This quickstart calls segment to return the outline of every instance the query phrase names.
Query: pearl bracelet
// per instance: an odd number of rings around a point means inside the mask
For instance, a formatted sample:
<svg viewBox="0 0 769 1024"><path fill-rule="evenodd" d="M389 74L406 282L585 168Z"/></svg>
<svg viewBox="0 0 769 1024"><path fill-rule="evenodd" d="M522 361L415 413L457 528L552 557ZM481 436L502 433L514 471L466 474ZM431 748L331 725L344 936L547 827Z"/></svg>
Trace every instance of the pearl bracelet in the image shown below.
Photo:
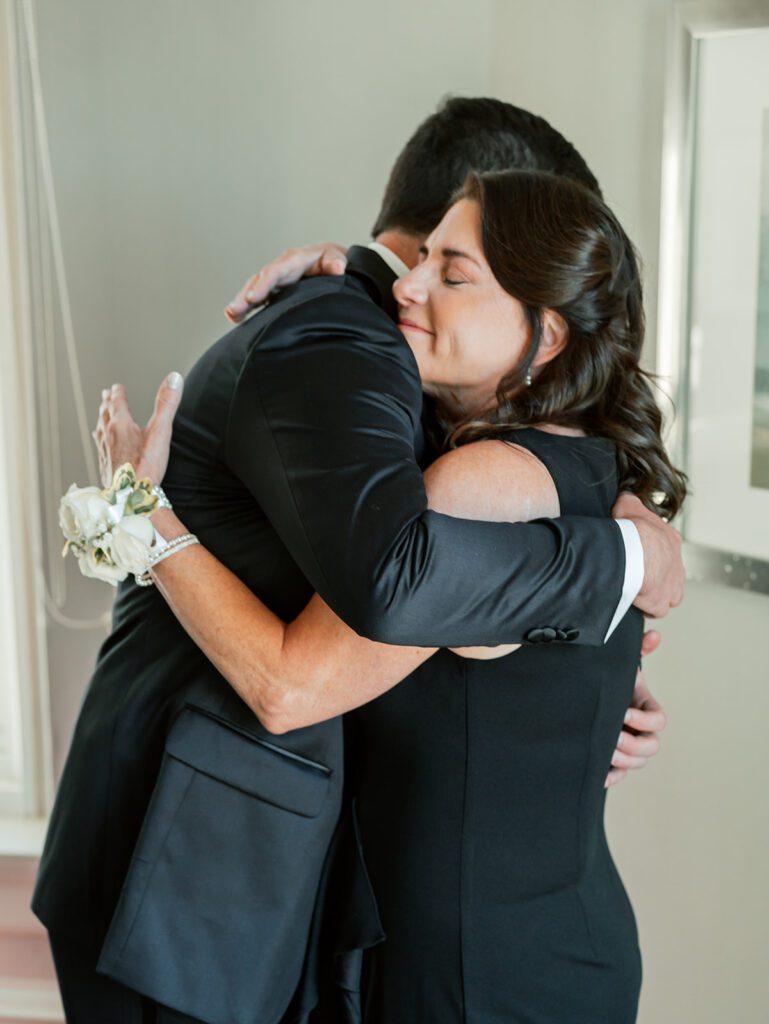
<svg viewBox="0 0 769 1024"><path fill-rule="evenodd" d="M172 510L173 507L164 490L160 485L157 484L152 486L152 493L157 497L158 501L156 506L156 510L167 509Z"/></svg>
<svg viewBox="0 0 769 1024"><path fill-rule="evenodd" d="M151 575L151 569L169 556L178 552L190 546L201 543L195 535L189 533L180 536L164 544L150 559L148 569L144 572L134 577L138 586L151 586L154 582Z"/></svg>

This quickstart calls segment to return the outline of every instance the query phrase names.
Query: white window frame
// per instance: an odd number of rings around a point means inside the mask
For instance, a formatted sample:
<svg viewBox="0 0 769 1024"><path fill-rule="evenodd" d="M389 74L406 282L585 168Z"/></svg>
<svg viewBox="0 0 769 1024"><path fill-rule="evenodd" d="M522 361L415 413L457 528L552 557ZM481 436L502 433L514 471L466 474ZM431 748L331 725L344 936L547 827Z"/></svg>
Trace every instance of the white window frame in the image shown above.
<svg viewBox="0 0 769 1024"><path fill-rule="evenodd" d="M12 720L6 732L13 738L0 785L0 854L33 854L38 852L52 800L53 777L45 634L45 607L35 429L31 342L28 311L26 242L24 226L17 69L14 0L0 0L0 475L0 595L0 689L4 689L3 707L10 708Z"/></svg>

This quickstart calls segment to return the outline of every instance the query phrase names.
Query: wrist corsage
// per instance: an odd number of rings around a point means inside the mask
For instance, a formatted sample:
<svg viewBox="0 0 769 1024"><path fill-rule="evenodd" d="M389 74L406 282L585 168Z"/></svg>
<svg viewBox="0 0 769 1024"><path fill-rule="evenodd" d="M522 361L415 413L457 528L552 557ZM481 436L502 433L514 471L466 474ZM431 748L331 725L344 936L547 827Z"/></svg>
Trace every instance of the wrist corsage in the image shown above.
<svg viewBox="0 0 769 1024"><path fill-rule="evenodd" d="M155 531L149 518L159 505L159 493L148 478L137 479L133 465L126 463L117 469L110 487L103 489L95 487L78 488L74 483L62 498L59 509L59 521L66 540L62 556L70 552L76 557L83 575L105 581L115 586L130 574L139 575L146 573L152 561Z"/></svg>

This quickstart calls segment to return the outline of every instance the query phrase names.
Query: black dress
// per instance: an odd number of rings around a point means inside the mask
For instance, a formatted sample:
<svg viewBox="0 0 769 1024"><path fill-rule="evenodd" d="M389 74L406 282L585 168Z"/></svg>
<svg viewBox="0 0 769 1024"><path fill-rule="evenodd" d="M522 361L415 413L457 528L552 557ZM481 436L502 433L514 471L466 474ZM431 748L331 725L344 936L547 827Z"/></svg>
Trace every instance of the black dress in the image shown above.
<svg viewBox="0 0 769 1024"><path fill-rule="evenodd" d="M403 683L353 714L355 800L362 842L387 939L364 953L362 991L364 1024L633 1024L642 973L634 914L608 848L603 824L604 782L633 689L643 630L642 613L632 607L603 648L556 643L525 646L500 660L467 660L442 649ZM507 438L531 450L544 462L556 483L562 514L608 516L617 492L614 444L602 439L555 435L527 428L511 432Z"/></svg>

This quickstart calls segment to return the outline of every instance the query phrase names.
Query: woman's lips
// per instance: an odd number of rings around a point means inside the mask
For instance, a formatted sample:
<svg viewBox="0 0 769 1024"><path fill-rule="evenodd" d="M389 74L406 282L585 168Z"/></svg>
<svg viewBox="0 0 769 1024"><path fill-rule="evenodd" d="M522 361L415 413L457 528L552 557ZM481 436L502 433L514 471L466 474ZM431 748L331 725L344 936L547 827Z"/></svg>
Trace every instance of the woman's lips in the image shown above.
<svg viewBox="0 0 769 1024"><path fill-rule="evenodd" d="M432 332L409 320L402 319L398 321L398 327L401 328L411 330L415 330L432 336L434 332Z"/></svg>

